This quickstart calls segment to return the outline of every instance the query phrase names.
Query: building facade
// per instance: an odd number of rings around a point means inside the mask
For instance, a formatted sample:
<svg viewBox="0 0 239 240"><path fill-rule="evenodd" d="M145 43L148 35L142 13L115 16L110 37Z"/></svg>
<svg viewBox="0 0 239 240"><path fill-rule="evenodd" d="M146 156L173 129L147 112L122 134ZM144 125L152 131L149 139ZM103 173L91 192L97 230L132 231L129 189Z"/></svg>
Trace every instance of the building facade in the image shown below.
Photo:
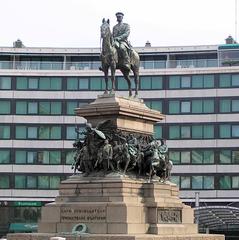
<svg viewBox="0 0 239 240"><path fill-rule="evenodd" d="M40 215L40 207L46 203L53 201L58 192L59 182L72 174L71 165L73 161L73 151L72 146L74 139L78 137L75 128L84 129L85 120L74 115L75 108L92 101L99 95L103 93L104 87L103 73L98 70L100 63L99 58L100 48L30 48L19 45L12 48L4 47L0 48L0 197L0 229L3 233L7 231L10 223L36 223ZM194 204L195 200L195 193L199 191L201 202L207 205L215 204L224 205L236 205L239 199L239 60L239 45L235 44L198 46L170 47L152 47L148 44L144 47L136 48L140 56L141 61L140 74L140 88L139 95L149 107L160 111L166 115L166 119L155 126L155 137L167 139L167 144L169 148L169 158L174 162L172 181L178 184L183 201ZM117 94L127 96L127 85L120 72L117 72Z"/></svg>

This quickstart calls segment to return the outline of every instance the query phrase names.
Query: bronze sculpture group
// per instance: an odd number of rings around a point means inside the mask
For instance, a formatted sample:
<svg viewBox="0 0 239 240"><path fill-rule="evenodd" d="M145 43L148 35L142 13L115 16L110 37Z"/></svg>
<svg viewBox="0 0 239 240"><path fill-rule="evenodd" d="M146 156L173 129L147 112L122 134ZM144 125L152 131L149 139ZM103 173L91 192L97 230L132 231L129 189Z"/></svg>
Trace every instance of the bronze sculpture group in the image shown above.
<svg viewBox="0 0 239 240"><path fill-rule="evenodd" d="M119 130L111 128L112 124L109 119L96 127L98 128L93 128L88 124L84 133L85 136L83 141L77 140L74 145L75 149L75 154L73 167L75 175L77 170L86 176L90 175L93 176L101 174L105 175L113 172L117 172L126 175L146 178L150 180L154 176L158 176L162 182L169 180L172 167L172 163L168 158L168 149L164 139L158 141L149 136L144 136L131 133L123 132Z"/></svg>
<svg viewBox="0 0 239 240"><path fill-rule="evenodd" d="M130 76L130 71L132 70L134 75L135 89L135 97L139 96L138 95L139 81L139 71L140 61L138 53L133 49L128 41L128 37L130 32L130 28L128 24L122 22L123 18L123 13L119 12L116 15L118 23L114 26L113 31L113 35L111 32L109 18L107 21L103 19L101 27L102 49L100 57L102 65L100 68L104 73L105 81L106 88L105 93L109 93L109 85L108 83L109 69L111 70L111 74L112 88L110 92L113 93L115 90L115 72L118 68L122 73L128 85L129 96L132 97L132 90Z"/></svg>
<svg viewBox="0 0 239 240"><path fill-rule="evenodd" d="M75 175L77 170L85 175L84 176L101 174L105 175L109 173L116 172L138 177L144 177L150 180L154 176L158 176L160 181L164 182L170 178L172 166L172 162L168 159L168 150L164 140L156 141L152 136L146 135L141 135L136 133L124 132L118 129L113 128L112 122L108 120L98 124L97 128L93 128L88 124L86 127L86 131L82 133L85 135L83 141L77 140L74 144L75 151L74 162L72 166ZM135 85L135 97L138 97L139 79L139 69L140 61L138 53L133 49L128 40L130 29L129 25L122 22L124 13L118 12L116 15L118 23L113 28L113 35L110 29L109 20L103 19L101 27L102 49L100 57L102 65L100 68L104 73L106 86L105 94L109 94L108 75L109 68L111 71L112 88L110 93L114 93L115 89L115 70L119 68L128 84L129 96L132 96L132 92L130 76L130 71L133 70Z"/></svg>

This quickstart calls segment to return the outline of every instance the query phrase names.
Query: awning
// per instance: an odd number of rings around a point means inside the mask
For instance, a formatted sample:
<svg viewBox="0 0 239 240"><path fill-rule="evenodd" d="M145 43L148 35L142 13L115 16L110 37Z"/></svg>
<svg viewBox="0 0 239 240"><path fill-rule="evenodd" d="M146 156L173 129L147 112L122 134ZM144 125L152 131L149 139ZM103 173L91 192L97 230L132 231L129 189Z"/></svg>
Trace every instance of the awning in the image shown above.
<svg viewBox="0 0 239 240"><path fill-rule="evenodd" d="M204 207L200 207L194 208L195 218L196 222L198 222L199 226L199 228L207 228L216 230L221 229L234 229L239 227L239 208L235 207L227 206L208 206Z"/></svg>
<svg viewBox="0 0 239 240"><path fill-rule="evenodd" d="M13 233L20 232L37 232L37 227L38 227L37 223L11 223L9 228L9 232L15 232Z"/></svg>

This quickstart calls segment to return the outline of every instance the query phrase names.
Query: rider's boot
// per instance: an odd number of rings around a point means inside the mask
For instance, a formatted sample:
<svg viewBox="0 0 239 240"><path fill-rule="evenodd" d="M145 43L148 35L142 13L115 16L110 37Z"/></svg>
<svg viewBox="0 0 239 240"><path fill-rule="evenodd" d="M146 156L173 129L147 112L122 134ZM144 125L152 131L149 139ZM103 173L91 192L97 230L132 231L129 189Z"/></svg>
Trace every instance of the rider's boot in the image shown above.
<svg viewBox="0 0 239 240"><path fill-rule="evenodd" d="M130 71L131 67L130 63L130 59L128 54L126 51L124 54L124 63L123 64L124 68Z"/></svg>

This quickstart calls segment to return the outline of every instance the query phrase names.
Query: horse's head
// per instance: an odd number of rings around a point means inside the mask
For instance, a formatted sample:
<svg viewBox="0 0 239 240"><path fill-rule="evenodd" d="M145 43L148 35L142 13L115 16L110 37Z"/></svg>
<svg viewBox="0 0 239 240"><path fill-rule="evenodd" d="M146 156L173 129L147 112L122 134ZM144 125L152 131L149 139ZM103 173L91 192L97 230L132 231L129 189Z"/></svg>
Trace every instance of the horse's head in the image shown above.
<svg viewBox="0 0 239 240"><path fill-rule="evenodd" d="M110 34L111 34L110 27L110 23L109 18L106 22L105 18L103 18L101 28L101 38L105 38L106 37Z"/></svg>

